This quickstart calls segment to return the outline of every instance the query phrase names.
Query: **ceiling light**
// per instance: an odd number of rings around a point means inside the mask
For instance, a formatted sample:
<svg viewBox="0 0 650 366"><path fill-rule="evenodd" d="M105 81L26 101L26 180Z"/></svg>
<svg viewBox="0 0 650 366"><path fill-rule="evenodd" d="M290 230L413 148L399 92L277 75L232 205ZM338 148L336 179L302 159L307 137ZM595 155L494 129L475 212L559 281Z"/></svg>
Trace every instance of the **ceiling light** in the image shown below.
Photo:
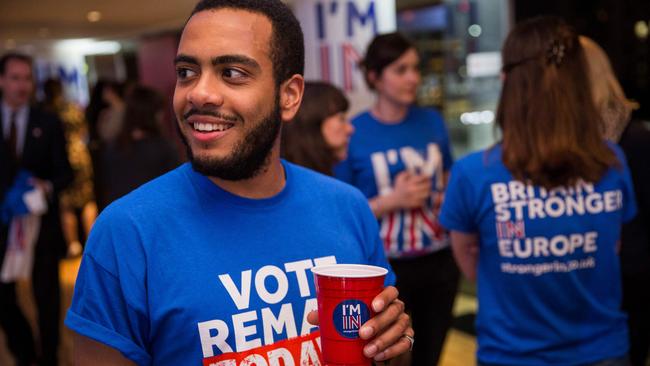
<svg viewBox="0 0 650 366"><path fill-rule="evenodd" d="M93 23L98 21L101 20L102 16L101 12L97 11L91 11L87 13L87 19L88 21Z"/></svg>
<svg viewBox="0 0 650 366"><path fill-rule="evenodd" d="M468 33L473 37L478 37L481 35L482 31L482 29L480 25L476 24L473 24L468 27Z"/></svg>

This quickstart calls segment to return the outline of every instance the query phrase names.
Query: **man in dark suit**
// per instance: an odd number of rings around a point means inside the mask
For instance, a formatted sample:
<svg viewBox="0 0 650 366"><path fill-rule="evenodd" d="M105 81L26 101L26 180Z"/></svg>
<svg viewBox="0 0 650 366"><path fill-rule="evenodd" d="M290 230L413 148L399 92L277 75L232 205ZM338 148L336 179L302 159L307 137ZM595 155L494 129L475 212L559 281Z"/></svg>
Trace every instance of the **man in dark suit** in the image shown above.
<svg viewBox="0 0 650 366"><path fill-rule="evenodd" d="M72 173L66 154L65 141L60 121L54 116L49 115L37 108L30 106L30 99L34 90L31 57L16 53L10 53L0 57L0 87L2 94L0 113L0 203L4 200L7 190L12 186L18 170L27 170L32 176L31 183L47 196L48 210L41 218L40 231L35 245L32 277L35 301L37 306L39 337L40 341L36 347L28 324L16 301L15 283L0 283L0 325L4 329L9 348L16 358L18 365L29 365L37 361L41 365L56 365L60 329L59 325L60 305L59 260L65 255L65 245L59 217L58 193L72 181ZM1 223L0 228L0 267L3 262L7 243L8 225Z"/></svg>

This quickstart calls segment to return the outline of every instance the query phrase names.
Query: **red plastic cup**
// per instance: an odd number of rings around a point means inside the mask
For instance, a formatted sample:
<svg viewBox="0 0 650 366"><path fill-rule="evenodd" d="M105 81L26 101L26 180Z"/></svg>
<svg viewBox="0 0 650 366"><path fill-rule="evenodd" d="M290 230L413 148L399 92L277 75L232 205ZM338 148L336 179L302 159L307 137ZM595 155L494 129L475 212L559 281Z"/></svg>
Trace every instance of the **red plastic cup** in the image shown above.
<svg viewBox="0 0 650 366"><path fill-rule="evenodd" d="M367 265L343 264L329 265L312 267L316 287L321 337L321 346L323 359L325 366L371 366L373 362L363 354L363 349L367 342L359 337L359 328L375 314L371 307L372 300L384 289L384 279L388 271L385 268Z"/></svg>

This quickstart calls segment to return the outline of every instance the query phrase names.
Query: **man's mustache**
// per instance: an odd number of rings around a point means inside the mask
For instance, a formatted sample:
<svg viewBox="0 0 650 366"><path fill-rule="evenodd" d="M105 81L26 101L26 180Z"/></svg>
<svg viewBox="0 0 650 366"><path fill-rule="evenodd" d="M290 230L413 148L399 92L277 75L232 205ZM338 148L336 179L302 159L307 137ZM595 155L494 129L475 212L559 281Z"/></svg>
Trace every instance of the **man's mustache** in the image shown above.
<svg viewBox="0 0 650 366"><path fill-rule="evenodd" d="M194 115L210 116L227 121L232 122L236 122L240 120L237 116L233 115L229 115L221 113L213 109L206 109L192 108L184 113L182 117L185 120Z"/></svg>

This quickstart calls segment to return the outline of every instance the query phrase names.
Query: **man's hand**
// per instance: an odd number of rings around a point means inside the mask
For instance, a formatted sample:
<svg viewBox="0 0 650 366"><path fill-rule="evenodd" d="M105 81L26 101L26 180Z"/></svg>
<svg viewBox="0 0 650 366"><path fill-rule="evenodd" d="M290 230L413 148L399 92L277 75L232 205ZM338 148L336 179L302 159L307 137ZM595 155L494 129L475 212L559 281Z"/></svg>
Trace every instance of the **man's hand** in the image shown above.
<svg viewBox="0 0 650 366"><path fill-rule="evenodd" d="M411 340L405 336L414 337L414 332L411 326L410 318L404 311L404 303L398 299L398 291L394 286L388 286L372 301L372 308L377 314L362 326L359 333L361 338L369 341L364 350L364 355L377 361L383 361L397 356L411 349ZM313 324L318 324L318 315L316 311L312 311L308 316L308 321Z"/></svg>

